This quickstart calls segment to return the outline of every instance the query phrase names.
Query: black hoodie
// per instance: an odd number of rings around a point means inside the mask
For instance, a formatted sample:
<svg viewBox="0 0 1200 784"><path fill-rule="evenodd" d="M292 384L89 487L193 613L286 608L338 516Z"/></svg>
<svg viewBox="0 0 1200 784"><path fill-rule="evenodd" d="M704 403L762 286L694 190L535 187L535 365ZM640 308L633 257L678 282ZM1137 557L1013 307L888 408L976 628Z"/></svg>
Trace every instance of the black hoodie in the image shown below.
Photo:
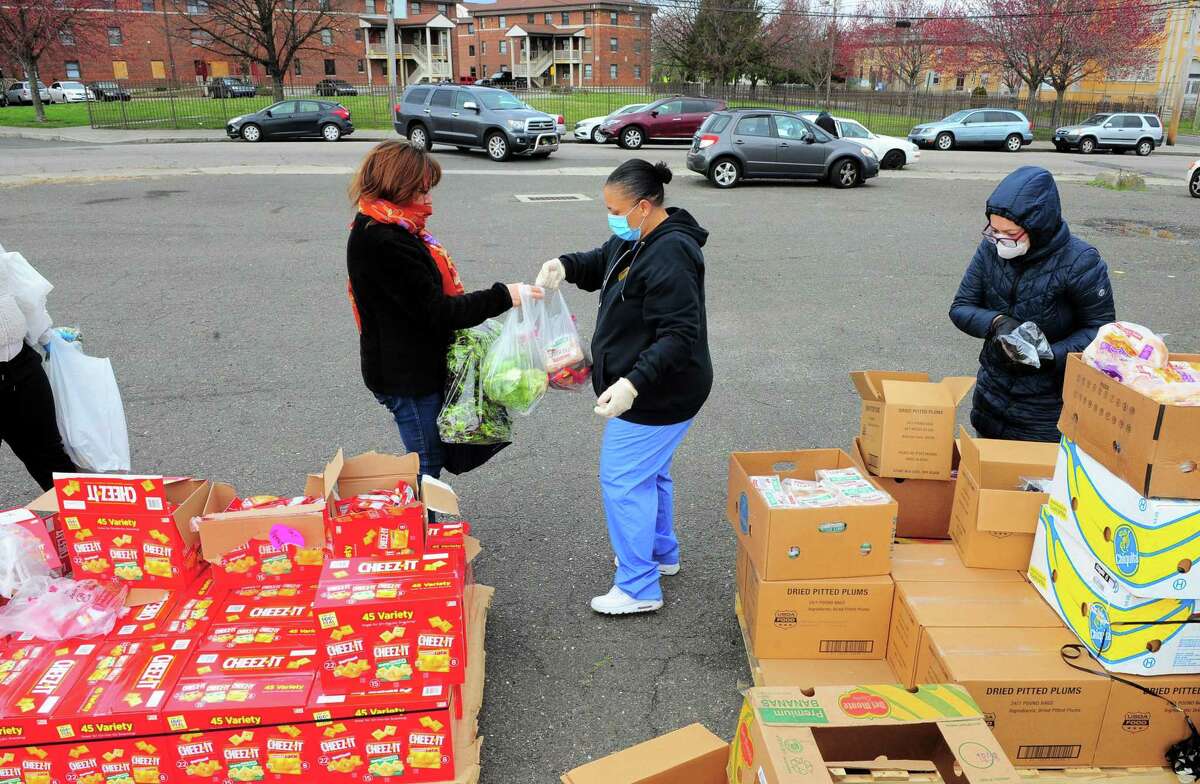
<svg viewBox="0 0 1200 784"><path fill-rule="evenodd" d="M598 249L561 256L567 280L585 291L600 291L600 302L592 348L594 361L593 384L597 396L623 376L631 382L638 394L631 409L620 418L635 424L668 425L690 420L699 412L711 390L713 374L708 345L704 287L704 258L701 250L709 235L685 209L669 208L669 217L642 240L629 243L614 236Z"/></svg>

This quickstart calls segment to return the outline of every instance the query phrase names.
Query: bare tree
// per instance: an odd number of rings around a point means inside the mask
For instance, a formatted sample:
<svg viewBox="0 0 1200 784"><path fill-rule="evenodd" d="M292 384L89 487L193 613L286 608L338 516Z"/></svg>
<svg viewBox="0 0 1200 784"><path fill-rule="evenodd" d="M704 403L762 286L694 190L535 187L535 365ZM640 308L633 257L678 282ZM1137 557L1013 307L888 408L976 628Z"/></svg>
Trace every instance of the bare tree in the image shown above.
<svg viewBox="0 0 1200 784"><path fill-rule="evenodd" d="M739 78L755 68L762 52L761 44L764 16L759 0L700 0L694 26L694 53L697 69L707 79L723 85Z"/></svg>
<svg viewBox="0 0 1200 784"><path fill-rule="evenodd" d="M90 32L91 25L85 15L86 7L61 0L3 0L0 4L0 51L17 62L24 71L30 83L31 99L38 122L46 122L44 107L40 97L39 61L48 48L66 32L78 38Z"/></svg>
<svg viewBox="0 0 1200 784"><path fill-rule="evenodd" d="M696 22L699 15L700 0L679 0L670 6L658 9L652 18L652 52L656 70L671 76L677 76L686 81L695 80L699 59Z"/></svg>
<svg viewBox="0 0 1200 784"><path fill-rule="evenodd" d="M271 79L274 99L282 101L284 78L298 54L307 51L329 52L329 47L321 45L320 36L323 30L340 31L341 19L331 13L331 0L170 0L185 18L189 29L179 33L197 47L221 56L254 62L263 66Z"/></svg>
<svg viewBox="0 0 1200 784"><path fill-rule="evenodd" d="M983 10L991 17L987 20L989 49L986 57L1001 69L1016 75L1028 88L1026 111L1030 119L1035 115L1040 92L1060 56L1063 40L1056 30L1056 8L1061 0L984 0Z"/></svg>
<svg viewBox="0 0 1200 784"><path fill-rule="evenodd" d="M824 80L827 61L823 39L825 33L808 13L808 3L804 0L783 0L777 12L770 17L764 25L763 36L766 63L771 80L817 84Z"/></svg>

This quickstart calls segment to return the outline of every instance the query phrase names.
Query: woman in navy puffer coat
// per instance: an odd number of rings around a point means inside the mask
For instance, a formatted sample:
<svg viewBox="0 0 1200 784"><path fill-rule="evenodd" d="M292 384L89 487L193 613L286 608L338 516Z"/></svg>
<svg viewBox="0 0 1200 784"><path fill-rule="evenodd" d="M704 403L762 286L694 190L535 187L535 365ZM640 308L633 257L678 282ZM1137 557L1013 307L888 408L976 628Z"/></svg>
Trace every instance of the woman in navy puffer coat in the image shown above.
<svg viewBox="0 0 1200 784"><path fill-rule="evenodd" d="M1057 441L1065 364L1067 354L1084 350L1102 325L1117 320L1107 266L1094 247L1072 235L1061 214L1059 193L1051 173L1040 167L1024 166L1007 175L987 201L986 212L989 223L953 301L949 318L965 333L984 340L971 415L972 424L981 437L1031 441ZM1009 359L998 339L1027 321L1035 322L1049 341L1054 357L1036 369Z"/></svg>

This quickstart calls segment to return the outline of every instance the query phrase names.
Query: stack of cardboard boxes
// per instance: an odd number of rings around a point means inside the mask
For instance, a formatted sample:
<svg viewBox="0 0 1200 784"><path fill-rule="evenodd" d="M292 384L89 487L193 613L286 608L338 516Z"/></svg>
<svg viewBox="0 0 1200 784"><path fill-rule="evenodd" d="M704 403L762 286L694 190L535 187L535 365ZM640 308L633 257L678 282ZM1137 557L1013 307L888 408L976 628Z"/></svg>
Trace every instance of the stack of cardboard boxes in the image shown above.
<svg viewBox="0 0 1200 784"><path fill-rule="evenodd" d="M55 494L34 505L57 514L77 577L97 575L134 585L132 605L107 637L47 643L21 637L0 641L0 780L97 783L279 781L310 774L322 781L470 781L478 776L480 742L476 722L482 699L484 623L492 589L473 584L469 564L479 548L462 523L426 523L426 507L456 516L458 502L449 488L428 478L418 485L416 456L363 455L345 460L340 452L321 475L309 477L309 498L255 510L226 512L237 496L228 485L157 477L61 476ZM420 486L422 496L375 498L372 493Z"/></svg>

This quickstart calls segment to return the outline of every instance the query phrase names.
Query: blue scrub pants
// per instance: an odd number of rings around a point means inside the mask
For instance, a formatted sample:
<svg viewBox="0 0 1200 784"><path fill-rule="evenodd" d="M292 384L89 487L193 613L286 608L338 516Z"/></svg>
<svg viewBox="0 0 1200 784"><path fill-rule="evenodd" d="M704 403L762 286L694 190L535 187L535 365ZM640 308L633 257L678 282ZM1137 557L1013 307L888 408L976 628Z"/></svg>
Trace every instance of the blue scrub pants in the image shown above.
<svg viewBox="0 0 1200 784"><path fill-rule="evenodd" d="M619 563L614 584L630 596L639 600L658 600L662 598L658 569L659 564L672 565L679 562L679 547L673 528L673 486L670 470L675 451L688 431L692 420L665 426L640 425L612 418L606 425L601 448L599 476L610 541Z"/></svg>

